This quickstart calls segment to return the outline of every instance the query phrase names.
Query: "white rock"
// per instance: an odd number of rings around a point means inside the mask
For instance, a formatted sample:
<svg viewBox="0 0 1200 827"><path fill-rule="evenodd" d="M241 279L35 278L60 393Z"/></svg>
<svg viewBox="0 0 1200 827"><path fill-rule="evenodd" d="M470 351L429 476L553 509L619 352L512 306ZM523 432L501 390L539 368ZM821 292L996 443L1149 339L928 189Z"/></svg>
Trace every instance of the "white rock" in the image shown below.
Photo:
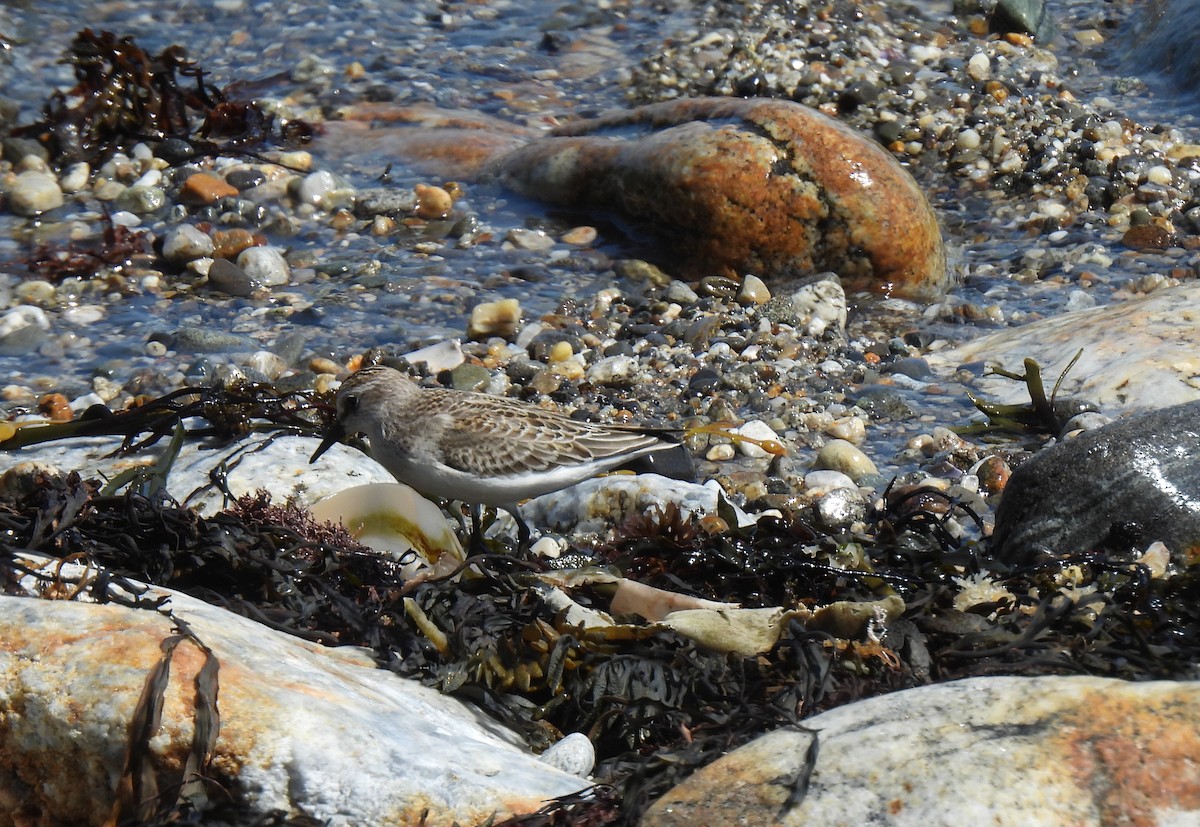
<svg viewBox="0 0 1200 827"><path fill-rule="evenodd" d="M163 255L166 260L174 264L182 264L201 258L211 256L214 251L214 242L210 236L193 225L182 224L173 228L166 236L163 243Z"/></svg>
<svg viewBox="0 0 1200 827"><path fill-rule="evenodd" d="M313 465L308 460L320 441L312 437L257 435L230 446L213 447L196 441L185 442L168 478L167 490L183 504L194 507L206 517L223 508L223 497L209 476L222 463L228 468L227 482L235 497L265 488L280 505L291 497L304 507L349 487L368 483L396 481L384 468L357 450L336 443ZM119 437L88 437L54 441L0 454L0 472L18 462L37 461L66 472L78 471L85 477L111 478L131 467L153 464L165 449L170 438L165 438L152 448L127 456L111 457L122 441Z"/></svg>
<svg viewBox="0 0 1200 827"><path fill-rule="evenodd" d="M89 182L91 170L88 162L78 162L71 165L64 171L59 180L59 186L64 193L74 193L83 190Z"/></svg>
<svg viewBox="0 0 1200 827"><path fill-rule="evenodd" d="M978 678L907 690L846 705L804 720L804 728L783 728L762 737L703 768L660 798L642 818L641 827L690 827L713 824L772 824L781 827L856 827L869 824L897 827L939 827L953 825L1099 825L1111 823L1110 812L1129 824L1190 825L1200 822L1200 807L1193 792L1200 783L1200 769L1180 757L1195 754L1200 715L1200 686L1193 682L1135 682L1074 676ZM803 796L795 795L800 780L807 780ZM819 739L819 750L810 754L814 739Z"/></svg>
<svg viewBox="0 0 1200 827"><path fill-rule="evenodd" d="M749 420L731 431L736 434L758 440L779 442L779 437L771 427L760 420ZM755 459L762 459L771 455L758 445L745 441L735 440L738 449L743 456Z"/></svg>
<svg viewBox="0 0 1200 827"><path fill-rule="evenodd" d="M37 171L26 171L17 175L9 195L10 205L13 212L26 216L35 216L43 212L62 206L64 202L63 192L54 177L46 173Z"/></svg>
<svg viewBox="0 0 1200 827"><path fill-rule="evenodd" d="M569 734L546 750L540 757L541 761L562 771L581 778L587 778L593 769L595 762L595 748L585 734L576 732Z"/></svg>
<svg viewBox="0 0 1200 827"><path fill-rule="evenodd" d="M465 359L459 339L449 339L415 350L403 355L404 359L412 365L425 364L432 375L441 371L452 369L464 363Z"/></svg>
<svg viewBox="0 0 1200 827"><path fill-rule="evenodd" d="M639 363L636 358L626 355L616 355L602 358L589 367L586 374L589 381L594 384L609 385L628 384L637 374Z"/></svg>
<svg viewBox="0 0 1200 827"><path fill-rule="evenodd" d="M791 295L791 300L797 314L802 317L803 330L807 335L819 336L827 329L832 326L845 335L847 320L847 306L845 292L838 280L824 279L805 285Z"/></svg>
<svg viewBox="0 0 1200 827"><path fill-rule="evenodd" d="M602 533L635 515L647 514L652 508L662 511L672 502L685 514L707 514L716 512L720 486L714 482L703 486L676 480L654 474L617 474L585 481L577 485L533 499L521 507L522 516L529 522L564 534L579 533ZM753 524L753 518L737 509L739 525Z"/></svg>
<svg viewBox="0 0 1200 827"><path fill-rule="evenodd" d="M0 355L13 355L32 354L45 339L50 328L49 320L45 312L39 308L29 305L18 305L0 317Z"/></svg>
<svg viewBox="0 0 1200 827"><path fill-rule="evenodd" d="M338 186L335 176L329 171L321 170L309 174L300 180L296 188L296 197L299 202L316 206L323 206L328 197Z"/></svg>
<svg viewBox="0 0 1200 827"><path fill-rule="evenodd" d="M1080 396L1107 408L1134 410L1163 407L1200 399L1200 283L1193 282L1159 290L1149 296L1066 314L986 335L960 346L930 353L926 358L932 369L948 376L962 364L984 361L1021 373L1026 356L1038 361L1046 388L1051 388L1068 363L1082 347L1083 353L1063 382L1059 396ZM972 382L985 398L1004 403L1029 403L1024 383L987 375Z"/></svg>
<svg viewBox="0 0 1200 827"><path fill-rule="evenodd" d="M841 488L856 489L856 484L849 476L839 471L831 470L818 470L807 473L804 477L804 490L816 493L823 493Z"/></svg>
<svg viewBox="0 0 1200 827"><path fill-rule="evenodd" d="M154 588L153 593L171 595L167 607L217 656L220 724L212 768L217 777L234 772L237 782L226 789L256 813L301 812L329 825L482 823L493 816L536 811L548 798L578 792L587 782L535 758L498 724L463 703L375 666L358 648L330 649L287 635L182 594ZM160 612L60 600L0 596L0 753L6 771L0 774L0 796L7 812L52 812L55 824L100 824L113 807L114 785L121 771L130 721L149 671L162 656L160 644L175 633L173 621ZM184 639L172 654L161 725L149 745L149 758L160 779L177 779L190 747L196 714L196 679L206 656L193 642Z"/></svg>
<svg viewBox="0 0 1200 827"><path fill-rule="evenodd" d="M290 269L280 249L268 246L252 246L244 250L238 255L237 264L253 282L267 287L285 285L289 282Z"/></svg>
<svg viewBox="0 0 1200 827"><path fill-rule="evenodd" d="M834 470L844 473L857 483L867 476L878 473L877 468L871 459L862 451L846 440L831 439L819 451L813 465L814 470Z"/></svg>

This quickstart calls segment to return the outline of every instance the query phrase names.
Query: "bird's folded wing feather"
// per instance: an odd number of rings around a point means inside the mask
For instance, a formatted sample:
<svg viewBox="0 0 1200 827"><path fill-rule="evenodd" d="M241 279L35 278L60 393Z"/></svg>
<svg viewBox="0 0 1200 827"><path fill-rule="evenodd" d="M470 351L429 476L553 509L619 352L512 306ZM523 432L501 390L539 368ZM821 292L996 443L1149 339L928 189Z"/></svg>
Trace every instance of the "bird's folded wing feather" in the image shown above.
<svg viewBox="0 0 1200 827"><path fill-rule="evenodd" d="M508 405L496 405L485 411L454 411L454 425L443 432L439 441L443 462L451 467L488 475L503 476L546 470L561 465L572 465L632 452L665 443L655 437L632 430L614 429L593 425L524 406L510 411Z"/></svg>

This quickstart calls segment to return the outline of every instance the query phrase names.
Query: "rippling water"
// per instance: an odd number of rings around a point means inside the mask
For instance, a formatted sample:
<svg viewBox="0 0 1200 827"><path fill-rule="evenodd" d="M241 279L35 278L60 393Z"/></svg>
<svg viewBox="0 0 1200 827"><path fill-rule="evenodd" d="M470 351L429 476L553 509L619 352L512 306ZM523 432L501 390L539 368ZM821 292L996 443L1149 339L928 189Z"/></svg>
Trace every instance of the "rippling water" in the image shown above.
<svg viewBox="0 0 1200 827"><path fill-rule="evenodd" d="M179 42L206 68L216 85L243 79L297 111L330 114L346 103L379 98L399 104L421 102L485 113L535 127L562 113L595 111L625 105L622 80L641 57L690 23L691 3L610 1L572 4L497 0L486 4L445 2L283 2L152 3L135 1L92 4L51 2L6 5L0 13L0 28L12 43L0 72L5 94L20 105L19 123L32 121L50 90L72 84L70 68L56 62L81 26L134 35L149 52ZM411 243L307 227L297 236L271 238L321 273L313 283L286 287L270 302L182 294L171 300L135 295L108 307L105 315L32 363L24 357L0 359L14 381L45 377L74 377L83 383L98 366L122 380L139 367L183 371L194 357L181 354L171 365L144 355L146 339L192 326L242 333L250 347L270 346L288 331L300 331L314 349L343 357L372 344L403 348L462 333L470 307L482 299L517 296L532 315L552 310L567 294L587 295L611 279L588 256L548 261L543 253L448 245L433 254L414 253ZM938 204L956 264L968 276L951 300L1001 306L1006 321L1068 308L1071 292L1053 279L1028 282L1007 278L1008 264L1038 248L1087 243L1089 230L1074 228L1061 239L1031 243L1015 219L1008 227L994 220L995 203L982 195ZM1108 94L1115 67L1133 73L1134 50L1144 55L1136 65L1146 78L1145 96L1122 99L1131 116L1168 117L1171 124L1191 128L1190 99L1168 97L1150 59L1165 52L1157 37L1178 40L1198 18L1192 3L1165 1L1148 6L1136 40L1131 32L1108 32L1108 43L1071 70L1072 83L1086 94ZM471 185L461 206L498 237L515 226L545 226L561 231L580 218L558 215L487 186ZM316 167L333 169L359 188L377 183L392 159L366 153L347 158L334 146L317 144ZM15 232L12 217L0 214L0 260L19 261L31 240ZM1195 77L1195 46L1171 46L1169 71L1184 84ZM914 320L952 339L974 335L970 324ZM604 227L602 254L621 255L622 236L613 227ZM1114 284L1141 274L1137 259L1117 259ZM424 178L401 166L389 170L391 184L405 187ZM313 308L296 314L281 309L289 302ZM1086 2L1100 19L1107 4ZM72 332L69 322L60 322L55 333ZM358 78L346 74L357 63ZM161 233L165 224L147 223ZM973 230L989 226L986 237Z"/></svg>

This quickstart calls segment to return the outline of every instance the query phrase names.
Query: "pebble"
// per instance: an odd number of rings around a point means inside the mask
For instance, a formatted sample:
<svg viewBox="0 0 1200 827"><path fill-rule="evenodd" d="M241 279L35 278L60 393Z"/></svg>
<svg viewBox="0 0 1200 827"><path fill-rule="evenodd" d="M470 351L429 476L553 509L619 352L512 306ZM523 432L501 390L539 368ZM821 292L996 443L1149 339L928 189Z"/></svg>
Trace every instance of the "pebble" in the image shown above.
<svg viewBox="0 0 1200 827"><path fill-rule="evenodd" d="M587 369L586 375L589 382L600 385L612 386L628 384L634 381L638 375L640 364L636 358L626 355L615 355L602 358Z"/></svg>
<svg viewBox="0 0 1200 827"><path fill-rule="evenodd" d="M59 178L59 186L64 193L74 193L79 192L87 186L90 178L91 170L90 165L86 162L77 162L67 167Z"/></svg>
<svg viewBox="0 0 1200 827"><path fill-rule="evenodd" d="M254 282L246 272L236 264L226 259L218 258L211 262L207 275L209 285L213 288L232 296L243 297L249 297L253 292L255 286Z"/></svg>
<svg viewBox="0 0 1200 827"><path fill-rule="evenodd" d="M173 264L180 265L198 258L214 255L214 241L210 236L191 224L180 224L171 229L167 234L163 242L163 255L165 260Z"/></svg>
<svg viewBox="0 0 1200 827"><path fill-rule="evenodd" d="M237 256L237 264L254 283L268 287L285 285L289 282L290 268L280 249L268 246L258 246L245 249Z"/></svg>
<svg viewBox="0 0 1200 827"><path fill-rule="evenodd" d="M563 234L561 237L562 242L570 245L584 247L592 245L598 237L598 233L595 227L587 226L579 226Z"/></svg>
<svg viewBox="0 0 1200 827"><path fill-rule="evenodd" d="M803 480L805 490L818 494L841 488L853 489L857 487L853 479L843 472L834 470L818 470L805 473Z"/></svg>
<svg viewBox="0 0 1200 827"><path fill-rule="evenodd" d="M61 207L64 203L64 195L54 177L44 172L29 171L18 174L9 195L9 202L13 212L26 216L37 216L44 212Z"/></svg>
<svg viewBox="0 0 1200 827"><path fill-rule="evenodd" d="M779 436L769 425L760 420L749 420L731 431L734 433L757 440L779 442ZM754 459L761 459L772 455L758 445L747 441L735 440L738 449L743 456Z"/></svg>
<svg viewBox="0 0 1200 827"><path fill-rule="evenodd" d="M427 220L443 219L449 216L453 205L453 198L447 190L441 187L422 184L418 184L413 188L416 199L415 213L417 217Z"/></svg>
<svg viewBox="0 0 1200 827"><path fill-rule="evenodd" d="M747 305L765 305L771 298L771 292L761 278L752 274L747 274L743 279L737 298L739 303Z"/></svg>
<svg viewBox="0 0 1200 827"><path fill-rule="evenodd" d="M167 196L161 188L153 186L135 186L127 187L114 201L114 205L119 209L140 215L151 213L163 208L167 203Z"/></svg>
<svg viewBox="0 0 1200 827"><path fill-rule="evenodd" d="M472 309L467 328L467 337L473 340L485 339L492 336L498 336L510 340L514 337L521 321L522 311L518 299L503 299L498 301L481 303Z"/></svg>
<svg viewBox="0 0 1200 827"><path fill-rule="evenodd" d="M50 327L49 318L41 308L28 305L19 305L0 316L0 354L14 356L32 354L42 342L46 340Z"/></svg>
<svg viewBox="0 0 1200 827"><path fill-rule="evenodd" d="M235 196L239 193L237 189L218 177L207 173L194 173L186 179L180 190L179 198L182 203L200 206L207 206L223 198Z"/></svg>
<svg viewBox="0 0 1200 827"><path fill-rule="evenodd" d="M331 172L323 170L310 173L299 181L295 188L295 199L302 204L308 204L318 207L328 206L330 196L338 187L337 179Z"/></svg>
<svg viewBox="0 0 1200 827"><path fill-rule="evenodd" d="M831 439L819 450L813 465L813 470L833 470L842 472L858 484L866 477L879 473L875 463L862 451L850 442L840 439Z"/></svg>
<svg viewBox="0 0 1200 827"><path fill-rule="evenodd" d="M218 230L212 234L213 249L211 254L215 257L232 259L237 257L241 252L253 246L257 243L253 233L243 228L234 228L226 230Z"/></svg>
<svg viewBox="0 0 1200 827"><path fill-rule="evenodd" d="M515 228L507 232L506 239L520 249L532 251L543 251L551 249L555 244L554 239L542 231L522 228Z"/></svg>
<svg viewBox="0 0 1200 827"><path fill-rule="evenodd" d="M585 734L577 732L566 736L543 752L538 759L544 763L577 777L587 778L595 765L595 750L590 740Z"/></svg>
<svg viewBox="0 0 1200 827"><path fill-rule="evenodd" d="M705 458L710 461L717 462L732 460L736 455L736 450L731 443L718 443L720 444L711 445L705 454Z"/></svg>

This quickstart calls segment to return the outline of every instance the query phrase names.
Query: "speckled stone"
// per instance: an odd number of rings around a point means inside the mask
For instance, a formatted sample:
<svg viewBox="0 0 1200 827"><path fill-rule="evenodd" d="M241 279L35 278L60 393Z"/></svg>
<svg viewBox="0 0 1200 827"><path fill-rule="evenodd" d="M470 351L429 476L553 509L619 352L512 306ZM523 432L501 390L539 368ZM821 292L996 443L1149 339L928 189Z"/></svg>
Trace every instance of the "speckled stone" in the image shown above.
<svg viewBox="0 0 1200 827"><path fill-rule="evenodd" d="M280 249L267 246L245 248L238 256L237 265L242 268L250 279L257 284L267 286L278 286L285 285L289 282L290 268Z"/></svg>
<svg viewBox="0 0 1200 827"><path fill-rule="evenodd" d="M614 209L654 229L671 252L664 258L676 274L694 278L719 273L752 273L767 278L834 270L851 286L911 297L940 296L949 279L936 215L912 178L886 151L850 128L811 109L784 100L700 98L655 104L568 124L497 160L496 169L505 185L529 197L586 208Z"/></svg>
<svg viewBox="0 0 1200 827"><path fill-rule="evenodd" d="M826 827L1036 824L1045 827L1097 827L1110 824L1195 824L1200 813L1200 764L1191 759L1200 749L1200 690L1194 682L1135 682L1075 676L1069 677L989 677L916 688L846 705L804 720L804 728L785 727L762 737L703 768L660 798L642 818L641 827L689 827L724 824Z"/></svg>

